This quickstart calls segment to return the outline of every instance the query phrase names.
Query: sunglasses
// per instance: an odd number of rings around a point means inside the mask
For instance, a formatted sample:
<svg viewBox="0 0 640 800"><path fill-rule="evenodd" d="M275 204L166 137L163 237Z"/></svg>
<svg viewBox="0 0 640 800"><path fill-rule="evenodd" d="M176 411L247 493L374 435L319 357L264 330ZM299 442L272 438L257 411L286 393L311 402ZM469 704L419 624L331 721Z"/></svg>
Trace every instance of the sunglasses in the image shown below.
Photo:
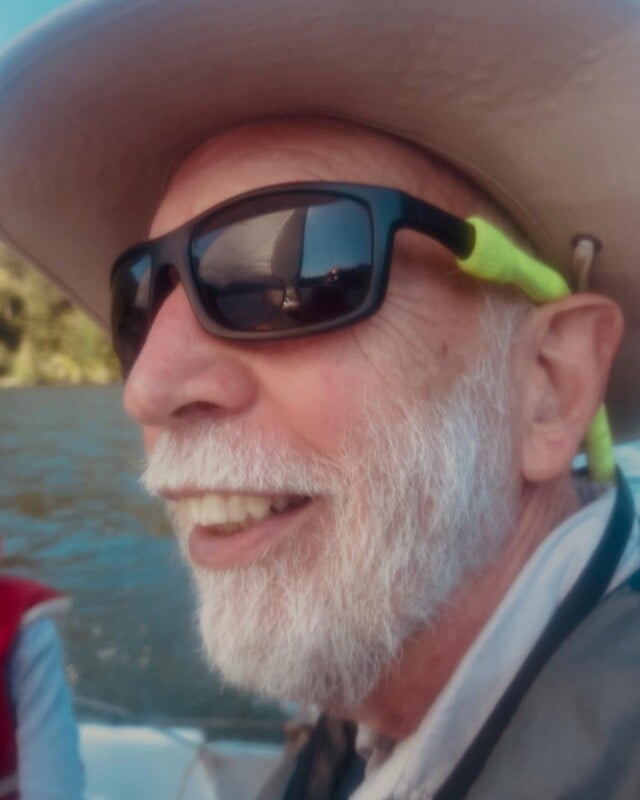
<svg viewBox="0 0 640 800"><path fill-rule="evenodd" d="M394 233L402 227L425 233L461 258L469 255L474 245L474 226L436 207L394 189L335 183L284 184L244 194L213 208L163 236L128 249L116 261L111 274L113 342L125 376L130 372L159 309L179 279L201 326L215 336L239 340L277 340L317 334L348 326L373 314L383 302L387 286Z"/></svg>
<svg viewBox="0 0 640 800"><path fill-rule="evenodd" d="M125 378L138 357L157 312L179 280L182 284L195 314L204 330L223 338L256 341L286 339L336 330L372 315L382 305L387 287L394 235L402 227L421 232L453 252L462 271L480 280L517 287L538 304L565 298L572 291L560 273L521 250L490 224L474 216L464 220L398 190L373 186L323 182L285 184L247 193L221 204L163 236L128 249L117 259L111 272L113 341ZM585 442L592 478L609 481L615 472L612 438L605 408L601 406L590 426Z"/></svg>

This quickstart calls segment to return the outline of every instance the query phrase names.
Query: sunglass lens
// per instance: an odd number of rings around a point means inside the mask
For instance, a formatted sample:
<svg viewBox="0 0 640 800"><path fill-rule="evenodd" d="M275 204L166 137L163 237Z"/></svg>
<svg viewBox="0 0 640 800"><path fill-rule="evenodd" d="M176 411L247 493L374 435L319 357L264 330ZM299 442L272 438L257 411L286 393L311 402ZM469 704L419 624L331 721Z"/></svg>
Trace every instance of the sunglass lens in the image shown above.
<svg viewBox="0 0 640 800"><path fill-rule="evenodd" d="M198 229L192 239L191 257L200 298L207 311L219 324L230 329L250 331L283 331L315 325L340 322L361 308L367 296L371 282L372 244L371 221L366 207L356 200L326 193L297 192L245 201L206 221Z"/></svg>
<svg viewBox="0 0 640 800"><path fill-rule="evenodd" d="M151 288L151 271L152 259L148 253L139 252L124 256L115 268L112 286L112 304L111 313L112 333L114 348L121 364L123 373L126 377L143 345L147 333Z"/></svg>

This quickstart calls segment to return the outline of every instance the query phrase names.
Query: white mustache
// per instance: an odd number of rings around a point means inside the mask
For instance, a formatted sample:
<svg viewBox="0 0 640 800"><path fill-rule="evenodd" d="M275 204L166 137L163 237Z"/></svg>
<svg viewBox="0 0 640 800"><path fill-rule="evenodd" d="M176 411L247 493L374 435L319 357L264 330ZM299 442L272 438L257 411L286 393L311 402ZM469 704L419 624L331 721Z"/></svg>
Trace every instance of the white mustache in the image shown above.
<svg viewBox="0 0 640 800"><path fill-rule="evenodd" d="M313 453L302 455L289 445L270 439L262 432L249 431L223 423L187 420L181 426L162 433L148 459L140 481L150 494L159 494L162 490L179 491L187 489L201 491L213 490L254 492L272 494L283 493L315 496L336 494L344 484L344 473L338 465Z"/></svg>

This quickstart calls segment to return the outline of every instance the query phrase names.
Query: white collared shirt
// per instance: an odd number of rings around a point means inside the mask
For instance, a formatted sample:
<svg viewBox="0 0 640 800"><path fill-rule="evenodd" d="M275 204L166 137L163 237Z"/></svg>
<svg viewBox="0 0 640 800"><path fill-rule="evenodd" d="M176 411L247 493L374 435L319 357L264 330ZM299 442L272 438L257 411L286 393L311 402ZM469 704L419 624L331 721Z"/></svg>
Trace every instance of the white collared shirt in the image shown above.
<svg viewBox="0 0 640 800"><path fill-rule="evenodd" d="M365 780L352 796L353 800L429 800L442 784L465 752L512 680L561 602L572 588L599 542L611 514L616 494L615 488L609 488L599 499L583 508L560 525L540 544L510 588L495 612L464 657L414 734L397 744L386 760L374 758L368 766ZM636 519L630 538L607 591L612 591L640 567L640 528ZM367 731L358 731L358 748L367 751Z"/></svg>

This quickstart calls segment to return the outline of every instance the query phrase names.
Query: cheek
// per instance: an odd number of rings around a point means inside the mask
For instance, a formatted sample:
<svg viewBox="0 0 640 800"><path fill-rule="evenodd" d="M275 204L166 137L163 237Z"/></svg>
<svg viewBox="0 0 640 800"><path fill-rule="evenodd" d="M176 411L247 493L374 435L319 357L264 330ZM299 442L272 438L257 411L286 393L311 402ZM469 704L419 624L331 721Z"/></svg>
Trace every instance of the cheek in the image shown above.
<svg viewBox="0 0 640 800"><path fill-rule="evenodd" d="M462 373L475 358L482 345L483 337L481 322L482 298L476 286L462 286L445 275L441 280L430 279L423 263L398 264L391 279L383 308L358 332L361 348L380 375L395 376L397 390L425 399L446 394L455 378Z"/></svg>
<svg viewBox="0 0 640 800"><path fill-rule="evenodd" d="M365 360L351 330L305 342L307 346L289 358L280 358L270 364L269 376L263 381L263 387L273 387L270 399L272 407L279 418L287 421L287 426L296 437L304 441L318 454L331 458L340 453L346 437L350 437L359 429L366 417L367 405L371 396L380 396L380 382L370 363Z"/></svg>
<svg viewBox="0 0 640 800"><path fill-rule="evenodd" d="M348 329L314 339L283 346L262 362L264 368L261 383L268 396L274 425L283 420L296 438L307 443L315 453L331 458L341 453L346 439L354 447L372 414L387 421L407 407L445 396L451 383L464 368L473 350L469 343L478 340L476 298L451 305L451 291L437 287L426 303L414 286L401 286L400 290L390 291L382 309L370 319Z"/></svg>

